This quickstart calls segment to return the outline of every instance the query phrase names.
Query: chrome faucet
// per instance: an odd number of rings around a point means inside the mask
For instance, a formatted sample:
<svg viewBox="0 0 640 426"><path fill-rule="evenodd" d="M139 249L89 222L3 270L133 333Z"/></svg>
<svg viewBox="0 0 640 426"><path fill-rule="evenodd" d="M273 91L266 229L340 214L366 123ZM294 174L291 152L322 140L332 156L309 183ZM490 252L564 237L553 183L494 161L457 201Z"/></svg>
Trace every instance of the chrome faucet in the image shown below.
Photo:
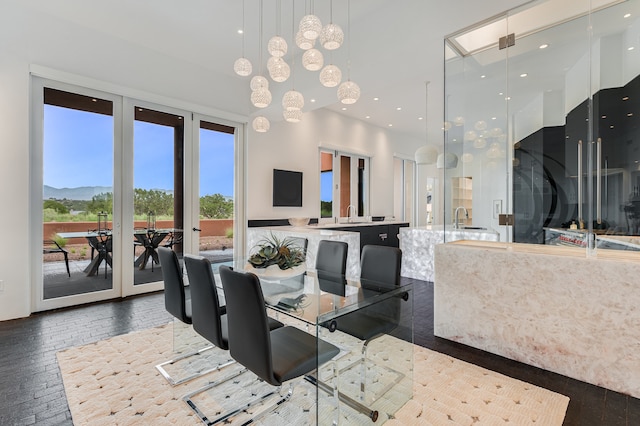
<svg viewBox="0 0 640 426"><path fill-rule="evenodd" d="M467 218L468 220L468 212L466 208L462 206L460 206L456 208L455 213L454 223L453 225L454 229L458 229L460 224L459 223L459 213L460 209L464 210L466 220Z"/></svg>
<svg viewBox="0 0 640 426"><path fill-rule="evenodd" d="M357 213L355 205L349 205L347 209L347 222L350 223L351 223L351 210L353 210L354 217L355 215L356 217Z"/></svg>

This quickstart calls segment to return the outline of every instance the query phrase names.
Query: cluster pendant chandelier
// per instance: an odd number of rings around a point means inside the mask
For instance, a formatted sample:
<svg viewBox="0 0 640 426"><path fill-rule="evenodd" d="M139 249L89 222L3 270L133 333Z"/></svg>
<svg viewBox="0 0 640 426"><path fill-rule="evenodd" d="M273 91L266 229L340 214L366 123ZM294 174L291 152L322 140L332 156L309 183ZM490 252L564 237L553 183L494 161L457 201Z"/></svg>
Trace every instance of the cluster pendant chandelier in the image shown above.
<svg viewBox="0 0 640 426"><path fill-rule="evenodd" d="M269 81L263 74L263 66L262 53L265 48L269 55L266 66L270 79L277 83L283 83L291 77L292 85L291 89L285 93L282 99L283 116L286 121L296 123L301 121L304 104L304 95L295 89L294 76L295 55L300 53L291 48L296 46L302 51L301 62L304 69L312 72L319 71L319 81L325 87L332 88L337 87L337 97L343 104L353 104L359 99L360 91L358 85L350 80L350 38L347 34L348 51L347 72L347 81L342 82L342 70L331 61L325 66L325 58L320 48L330 52L341 47L346 37L341 27L333 22L333 0L330 0L329 24L323 26L319 17L314 14L313 4L314 0L310 0L310 13L304 15L299 22L297 33L295 30L295 0L292 0L292 26L291 37L289 42L280 34L281 0L276 0L276 35L270 38L266 46L263 45L263 25L264 13L263 6L264 0L259 0L259 73L251 78L250 87L252 91L250 99L255 108L266 108L272 103L272 95L269 89ZM242 56L234 62L234 71L241 77L251 76L253 69L251 62L245 57L244 40L245 9L243 0L242 6L243 22ZM256 132L265 132L269 130L270 124L267 118L261 115L254 118L252 125ZM350 27L350 2L348 2L348 24ZM291 67L285 58L289 53Z"/></svg>

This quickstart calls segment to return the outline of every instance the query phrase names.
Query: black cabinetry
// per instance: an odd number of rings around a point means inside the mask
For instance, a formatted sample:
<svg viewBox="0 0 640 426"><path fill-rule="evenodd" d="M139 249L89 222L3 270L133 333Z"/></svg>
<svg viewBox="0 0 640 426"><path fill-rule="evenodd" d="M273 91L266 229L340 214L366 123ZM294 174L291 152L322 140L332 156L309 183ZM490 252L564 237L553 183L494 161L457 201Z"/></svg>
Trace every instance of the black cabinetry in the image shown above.
<svg viewBox="0 0 640 426"><path fill-rule="evenodd" d="M400 227L409 227L408 223L371 225L355 226L339 226L328 228L329 229L353 232L358 232L360 235L360 251L366 244L379 245L395 247L399 247L399 241L398 236Z"/></svg>

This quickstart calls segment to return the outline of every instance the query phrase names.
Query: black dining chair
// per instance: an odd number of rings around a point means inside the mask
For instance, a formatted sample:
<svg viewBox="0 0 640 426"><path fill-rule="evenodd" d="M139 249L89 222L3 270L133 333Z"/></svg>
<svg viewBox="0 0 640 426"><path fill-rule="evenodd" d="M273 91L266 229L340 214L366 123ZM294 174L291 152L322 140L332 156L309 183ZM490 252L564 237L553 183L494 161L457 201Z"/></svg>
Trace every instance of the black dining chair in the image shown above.
<svg viewBox="0 0 640 426"><path fill-rule="evenodd" d="M66 268L69 278L70 276L70 270L68 256L68 251L62 247L60 245L57 241L53 240L43 240L43 254L56 253L62 253L63 255Z"/></svg>
<svg viewBox="0 0 640 426"><path fill-rule="evenodd" d="M355 337L364 342L361 351L362 355L361 359L342 370L351 369L355 364L361 364L362 370L362 380L360 388L360 398L364 399L366 382L364 372L367 359L367 350L371 342L375 339L390 333L398 327L400 321L401 307L401 297L392 297L357 311L343 316L334 321L333 326L339 330ZM364 293L383 293L393 289L400 285L400 276L402 253L399 248L374 245L365 245L362 250L361 261L361 271L360 284ZM405 376L401 373L396 371L398 381Z"/></svg>
<svg viewBox="0 0 640 426"><path fill-rule="evenodd" d="M282 384L312 372L319 366L329 361L340 352L336 346L294 327L288 326L269 331L265 304L259 279L255 274L238 272L227 266L221 266L219 270L227 305L227 309L230 353L233 358L258 376L263 381L280 389ZM290 383L289 392L271 407L263 411L248 422L249 423L291 398L293 390ZM266 395L249 402L236 412L238 413L272 395L271 391ZM223 418L217 419L217 422L225 421L235 414L231 413ZM334 396L338 396L335 389Z"/></svg>
<svg viewBox="0 0 640 426"><path fill-rule="evenodd" d="M348 248L348 244L342 241L326 240L319 241L316 259L316 268L318 279L319 288L324 291L343 296L345 295L345 288L346 282L345 278Z"/></svg>
<svg viewBox="0 0 640 426"><path fill-rule="evenodd" d="M182 274L182 269L176 254L173 250L165 248L158 248L160 263L164 284L164 293L165 309L176 319L187 325L192 324L192 308L190 287L184 285ZM198 355L214 347L209 345L203 348L183 354L177 357L155 366L158 370L172 386L181 384L214 370L214 369L189 375L185 377L177 379L172 377L165 367L174 364L191 356Z"/></svg>

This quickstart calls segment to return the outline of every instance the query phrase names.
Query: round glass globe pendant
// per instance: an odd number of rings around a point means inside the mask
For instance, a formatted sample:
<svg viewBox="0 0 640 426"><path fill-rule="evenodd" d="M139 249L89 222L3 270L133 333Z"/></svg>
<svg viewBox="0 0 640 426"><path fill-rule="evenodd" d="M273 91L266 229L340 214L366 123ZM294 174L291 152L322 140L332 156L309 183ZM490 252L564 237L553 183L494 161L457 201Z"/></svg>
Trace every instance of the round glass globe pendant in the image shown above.
<svg viewBox="0 0 640 426"><path fill-rule="evenodd" d="M295 40L296 44L300 49L304 50L308 50L314 47L315 43L315 39L309 39L305 38L302 32L298 31L295 37Z"/></svg>
<svg viewBox="0 0 640 426"><path fill-rule="evenodd" d="M340 26L330 23L323 28L320 37L320 42L323 47L328 50L333 50L337 49L342 45L344 38L344 34Z"/></svg>
<svg viewBox="0 0 640 426"><path fill-rule="evenodd" d="M293 90L286 92L283 97L282 103L283 109L287 111L296 110L301 110L304 106L304 97L300 92Z"/></svg>
<svg viewBox="0 0 640 426"><path fill-rule="evenodd" d="M302 59L302 63L304 68L310 71L317 71L321 69L324 63L324 59L322 53L318 50L313 48L306 51L303 55Z"/></svg>
<svg viewBox="0 0 640 426"><path fill-rule="evenodd" d="M315 40L320 34L322 30L322 24L320 20L317 16L311 14L309 15L305 15L301 20L299 25L299 29L305 38L312 40Z"/></svg>
<svg viewBox="0 0 640 426"><path fill-rule="evenodd" d="M249 76L252 72L252 65L250 61L246 58L242 57L243 58L238 58L234 63L234 70L238 76Z"/></svg>
<svg viewBox="0 0 640 426"><path fill-rule="evenodd" d="M337 92L338 99L344 104L352 104L356 103L360 96L360 89L358 85L350 80L349 80L341 84L340 85Z"/></svg>
<svg viewBox="0 0 640 426"><path fill-rule="evenodd" d="M268 89L269 85L269 80L265 77L260 75L256 75L251 79L250 83L250 87L252 91L255 91L261 89Z"/></svg>
<svg viewBox="0 0 640 426"><path fill-rule="evenodd" d="M287 110L283 111L283 118L288 122L295 123L296 123L300 122L302 118L302 111L300 110Z"/></svg>
<svg viewBox="0 0 640 426"><path fill-rule="evenodd" d="M258 116L253 120L252 125L253 129L257 132L263 133L266 132L270 129L270 123L269 121L266 117L262 116Z"/></svg>
<svg viewBox="0 0 640 426"><path fill-rule="evenodd" d="M320 73L319 78L322 85L326 87L335 87L340 83L342 76L340 69L336 65L331 64L324 67Z"/></svg>
<svg viewBox="0 0 640 426"><path fill-rule="evenodd" d="M285 39L279 36L274 36L269 40L268 45L268 51L272 56L280 58L284 56L287 53L288 47L287 43Z"/></svg>
<svg viewBox="0 0 640 426"><path fill-rule="evenodd" d="M254 106L258 108L264 108L270 105L272 98L271 92L267 89L259 89L251 92L251 101Z"/></svg>
<svg viewBox="0 0 640 426"><path fill-rule="evenodd" d="M284 82L289 78L290 74L290 67L282 58L272 57L270 60L275 58L270 67L268 64L268 70L271 78L276 82Z"/></svg>

